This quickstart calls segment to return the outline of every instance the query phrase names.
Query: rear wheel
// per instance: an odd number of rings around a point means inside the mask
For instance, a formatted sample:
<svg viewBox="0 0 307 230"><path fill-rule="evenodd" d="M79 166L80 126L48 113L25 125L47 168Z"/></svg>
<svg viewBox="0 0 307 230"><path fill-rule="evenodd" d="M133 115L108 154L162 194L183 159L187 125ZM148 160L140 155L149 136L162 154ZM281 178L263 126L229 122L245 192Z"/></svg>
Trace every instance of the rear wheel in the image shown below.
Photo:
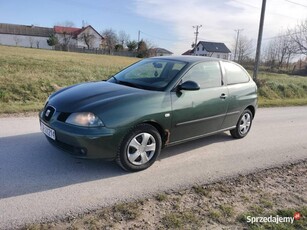
<svg viewBox="0 0 307 230"><path fill-rule="evenodd" d="M238 121L235 129L230 130L231 135L235 138L238 138L236 139L242 138L246 136L250 130L252 124L253 116L250 110L248 109L246 109L242 114L239 119Z"/></svg>
<svg viewBox="0 0 307 230"><path fill-rule="evenodd" d="M145 169L149 167L153 164L160 153L162 144L161 137L159 133L156 128L148 124L139 124L129 132L123 140L120 146L119 145L119 150L117 158L117 162L124 170L129 171L140 171Z"/></svg>

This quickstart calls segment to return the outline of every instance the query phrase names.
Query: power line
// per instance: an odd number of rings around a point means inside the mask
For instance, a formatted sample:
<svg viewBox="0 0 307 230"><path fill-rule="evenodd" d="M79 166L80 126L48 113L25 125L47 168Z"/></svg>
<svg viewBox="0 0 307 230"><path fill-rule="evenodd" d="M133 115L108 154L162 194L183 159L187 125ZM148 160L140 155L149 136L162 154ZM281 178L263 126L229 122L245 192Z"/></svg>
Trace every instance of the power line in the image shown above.
<svg viewBox="0 0 307 230"><path fill-rule="evenodd" d="M234 0L236 3L247 6L257 9L260 9L260 7L249 4L248 3L242 2L238 0ZM286 17L290 18L294 20L297 20L297 18L289 16L289 15L282 14L274 12L270 12L270 14L276 15L284 17ZM288 0L284 0L286 1Z"/></svg>
<svg viewBox="0 0 307 230"><path fill-rule="evenodd" d="M299 3L288 0L283 0L289 2L290 3L304 7L306 7L307 9L307 5L306 5Z"/></svg>

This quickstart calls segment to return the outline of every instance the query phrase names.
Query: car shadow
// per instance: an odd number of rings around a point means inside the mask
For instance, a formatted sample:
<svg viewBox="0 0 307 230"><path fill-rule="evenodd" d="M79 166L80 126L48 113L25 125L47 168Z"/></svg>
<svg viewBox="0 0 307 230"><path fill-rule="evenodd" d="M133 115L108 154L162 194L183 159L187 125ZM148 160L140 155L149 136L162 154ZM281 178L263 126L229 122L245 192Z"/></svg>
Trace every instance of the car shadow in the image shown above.
<svg viewBox="0 0 307 230"><path fill-rule="evenodd" d="M0 198L4 198L48 190L82 182L105 179L111 177L120 176L126 174L123 170L118 167L114 162L109 162L101 160L93 160L79 159L59 150L48 143L44 136L40 133L33 133L31 134L0 138Z"/></svg>
<svg viewBox="0 0 307 230"><path fill-rule="evenodd" d="M23 135L0 138L0 199L54 189L75 184L97 180L103 180L112 177L127 175L127 172L124 171L114 162L99 160L89 160L76 158L50 145L42 133L32 133ZM228 134L223 133L216 135L200 139L186 143L163 149L161 154L158 160L162 160L185 152L199 148L218 142L224 142L232 139Z"/></svg>

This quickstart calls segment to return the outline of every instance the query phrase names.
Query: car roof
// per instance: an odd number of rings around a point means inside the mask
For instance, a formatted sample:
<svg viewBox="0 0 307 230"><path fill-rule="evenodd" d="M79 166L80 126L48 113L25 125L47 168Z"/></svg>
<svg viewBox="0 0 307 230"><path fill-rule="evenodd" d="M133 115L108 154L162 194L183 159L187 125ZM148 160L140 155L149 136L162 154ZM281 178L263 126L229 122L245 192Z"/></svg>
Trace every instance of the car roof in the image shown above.
<svg viewBox="0 0 307 230"><path fill-rule="evenodd" d="M199 56L195 56L184 55L180 56L167 56L151 57L150 59L172 60L177 61L181 61L185 62L192 63L203 61L210 61L214 60L216 61L220 61L221 59L209 57Z"/></svg>

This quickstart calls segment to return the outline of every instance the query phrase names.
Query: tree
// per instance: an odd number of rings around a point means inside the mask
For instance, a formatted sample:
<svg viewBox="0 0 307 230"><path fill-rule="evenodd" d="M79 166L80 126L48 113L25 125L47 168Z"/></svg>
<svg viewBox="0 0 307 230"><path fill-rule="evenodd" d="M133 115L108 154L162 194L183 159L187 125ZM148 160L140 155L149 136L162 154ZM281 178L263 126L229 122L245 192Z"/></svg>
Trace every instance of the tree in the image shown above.
<svg viewBox="0 0 307 230"><path fill-rule="evenodd" d="M117 36L114 30L110 28L111 29L107 29L102 32L102 35L104 38L106 48L109 54L111 54L114 49L115 49L115 45L117 44L118 40Z"/></svg>
<svg viewBox="0 0 307 230"><path fill-rule="evenodd" d="M58 32L58 43L61 44L62 48L62 50L67 51L68 51L70 41L73 35L71 31L67 28L72 27L74 27L74 23L70 21L66 21L62 23L57 23L57 26L62 26L61 31Z"/></svg>
<svg viewBox="0 0 307 230"><path fill-rule="evenodd" d="M115 50L118 51L122 51L124 49L122 45L123 44L116 44L115 46Z"/></svg>
<svg viewBox="0 0 307 230"><path fill-rule="evenodd" d="M245 36L240 36L240 37L237 44L237 51L238 63L241 63L249 59L251 54L253 53L253 43L252 39L249 39Z"/></svg>
<svg viewBox="0 0 307 230"><path fill-rule="evenodd" d="M74 22L68 20L66 21L56 23L57 26L70 27L75 27L75 26Z"/></svg>
<svg viewBox="0 0 307 230"><path fill-rule="evenodd" d="M134 51L138 46L138 45L137 41L133 40L132 41L128 41L127 44L128 50L130 51Z"/></svg>
<svg viewBox="0 0 307 230"><path fill-rule="evenodd" d="M18 46L21 41L21 40L18 36L14 36L13 38L15 42L15 45Z"/></svg>
<svg viewBox="0 0 307 230"><path fill-rule="evenodd" d="M288 67L291 59L294 55L296 51L296 46L293 42L289 33L281 33L273 39L269 44L265 51L266 61L269 65L271 69L277 67L278 69L285 65Z"/></svg>
<svg viewBox="0 0 307 230"><path fill-rule="evenodd" d="M138 52L137 57L141 58L148 57L148 47L145 41L143 40L142 40L138 43L137 54Z"/></svg>
<svg viewBox="0 0 307 230"><path fill-rule="evenodd" d="M307 19L304 20L306 21L303 21L299 24L293 29L289 31L289 33L293 42L297 45L297 53L307 55Z"/></svg>
<svg viewBox="0 0 307 230"><path fill-rule="evenodd" d="M270 67L272 70L275 66L277 57L278 50L275 41L273 40L267 45L264 51L264 56L266 65Z"/></svg>
<svg viewBox="0 0 307 230"><path fill-rule="evenodd" d="M56 34L51 34L48 39L47 42L48 45L53 47L59 43L58 38L54 35Z"/></svg>
<svg viewBox="0 0 307 230"><path fill-rule="evenodd" d="M62 47L63 51L68 51L70 41L72 37L72 33L69 32L64 29L63 29L62 33L60 35L60 43Z"/></svg>
<svg viewBox="0 0 307 230"><path fill-rule="evenodd" d="M29 40L30 48L33 48L34 40L35 39L31 36L30 35Z"/></svg>
<svg viewBox="0 0 307 230"><path fill-rule="evenodd" d="M85 31L81 34L80 39L80 40L84 42L86 45L89 50L93 45L95 39L95 35L91 34L89 31Z"/></svg>
<svg viewBox="0 0 307 230"><path fill-rule="evenodd" d="M130 38L130 35L125 32L126 31L121 30L120 32L119 30L118 36L118 40L122 46L123 47L125 47L126 44L126 47L128 43Z"/></svg>

